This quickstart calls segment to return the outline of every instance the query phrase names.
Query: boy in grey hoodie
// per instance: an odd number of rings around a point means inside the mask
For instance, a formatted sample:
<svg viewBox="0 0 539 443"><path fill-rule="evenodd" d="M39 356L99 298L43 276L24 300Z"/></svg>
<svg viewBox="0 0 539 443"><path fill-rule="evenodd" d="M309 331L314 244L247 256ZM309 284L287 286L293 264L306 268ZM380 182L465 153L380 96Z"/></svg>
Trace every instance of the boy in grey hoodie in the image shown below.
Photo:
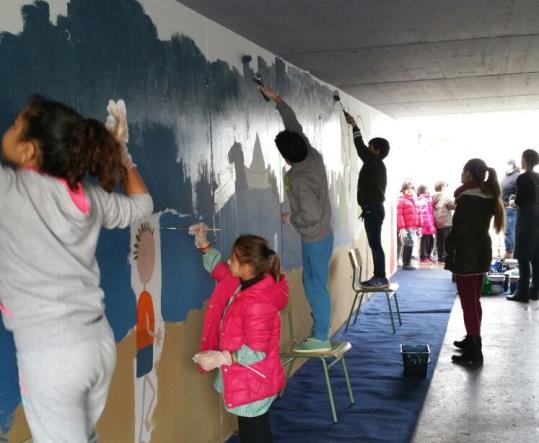
<svg viewBox="0 0 539 443"><path fill-rule="evenodd" d="M284 160L291 166L285 177L285 187L290 204L290 213L283 213L283 222L292 224L302 238L303 282L307 298L311 306L313 321L313 335L293 348L298 352L324 352L332 349L328 338L331 312L330 295L327 287L329 263L333 248L333 232L331 226L331 209L329 199L328 183L325 166L321 155L310 144L294 112L280 96L267 86L259 86L261 93L274 101L283 121L286 129L277 135L275 142Z"/></svg>

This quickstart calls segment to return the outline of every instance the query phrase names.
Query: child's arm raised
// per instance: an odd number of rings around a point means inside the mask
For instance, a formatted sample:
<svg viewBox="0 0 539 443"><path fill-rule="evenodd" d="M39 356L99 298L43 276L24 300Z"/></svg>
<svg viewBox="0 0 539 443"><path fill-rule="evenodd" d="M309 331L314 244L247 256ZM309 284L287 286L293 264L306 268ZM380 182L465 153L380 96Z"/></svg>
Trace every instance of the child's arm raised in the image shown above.
<svg viewBox="0 0 539 443"><path fill-rule="evenodd" d="M354 144L356 148L357 153L361 160L365 162L368 157L374 155L368 148L365 144L363 140L361 132L355 120L351 115L344 111L346 121L352 127Z"/></svg>
<svg viewBox="0 0 539 443"><path fill-rule="evenodd" d="M303 131L301 124L300 124L294 111L273 89L266 85L262 86L257 87L264 95L270 99L275 102L278 111L282 119L284 125L287 130L294 132L302 136L306 141L308 146L310 146L309 142Z"/></svg>

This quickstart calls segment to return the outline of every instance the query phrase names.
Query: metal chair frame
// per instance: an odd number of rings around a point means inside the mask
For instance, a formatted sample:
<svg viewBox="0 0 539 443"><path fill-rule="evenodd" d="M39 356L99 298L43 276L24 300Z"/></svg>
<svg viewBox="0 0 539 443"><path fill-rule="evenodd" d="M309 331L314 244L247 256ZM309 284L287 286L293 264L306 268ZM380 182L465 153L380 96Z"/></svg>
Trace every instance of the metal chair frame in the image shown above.
<svg viewBox="0 0 539 443"><path fill-rule="evenodd" d="M284 360L281 365L286 368L286 377L288 382L295 359L311 359L315 358L319 359L322 363L324 374L334 424L338 422L332 386L328 370L339 362L341 362L351 404L355 403L354 397L345 360L345 355L352 347L349 342L331 342L332 346L332 350L320 353L320 352L307 353L294 351L293 347L296 343L294 337L294 333L292 315L292 311L290 303L283 312L287 318L289 329L290 338L292 343L289 351L282 352L281 356ZM281 398L284 394L284 387L280 394Z"/></svg>
<svg viewBox="0 0 539 443"><path fill-rule="evenodd" d="M393 297L395 303L396 311L398 317L399 325L402 325L400 310L399 308L397 294L399 287L398 283L391 283L387 288L373 288L361 286L362 263L360 253L357 248L352 248L348 253L353 270L352 288L355 293L354 299L351 307L349 316L346 324L345 331L347 331L358 297L361 295L353 323L355 325L359 314L364 296L366 294L384 293L386 296L393 333L396 333L393 311L389 298Z"/></svg>

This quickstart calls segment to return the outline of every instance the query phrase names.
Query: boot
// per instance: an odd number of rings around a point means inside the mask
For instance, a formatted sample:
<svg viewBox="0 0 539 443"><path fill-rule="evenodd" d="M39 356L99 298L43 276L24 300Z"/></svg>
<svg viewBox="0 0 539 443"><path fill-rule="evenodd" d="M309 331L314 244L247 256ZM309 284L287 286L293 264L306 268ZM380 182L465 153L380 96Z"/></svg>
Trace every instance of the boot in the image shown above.
<svg viewBox="0 0 539 443"><path fill-rule="evenodd" d="M529 297L528 293L524 294L523 294L518 290L511 296L507 296L506 299L510 301L514 301L524 303L528 303L529 301Z"/></svg>
<svg viewBox="0 0 539 443"><path fill-rule="evenodd" d="M467 334L462 340L458 341L454 341L453 344L456 347L460 349L467 349L469 346L470 348L471 342L470 338Z"/></svg>
<svg viewBox="0 0 539 443"><path fill-rule="evenodd" d="M482 345L480 336L469 336L469 346L465 349L461 355L452 355L452 362L466 367L475 368L481 366L483 363Z"/></svg>
<svg viewBox="0 0 539 443"><path fill-rule="evenodd" d="M531 286L529 290L528 295L529 300L533 300L535 301L539 300L539 288L538 290L535 286Z"/></svg>

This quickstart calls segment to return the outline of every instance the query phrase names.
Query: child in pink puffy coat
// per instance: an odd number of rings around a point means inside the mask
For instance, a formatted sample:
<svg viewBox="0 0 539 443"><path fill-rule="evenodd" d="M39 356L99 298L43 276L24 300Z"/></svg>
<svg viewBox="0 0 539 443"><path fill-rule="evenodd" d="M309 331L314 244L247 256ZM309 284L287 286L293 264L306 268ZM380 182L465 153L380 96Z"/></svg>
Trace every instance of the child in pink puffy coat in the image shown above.
<svg viewBox="0 0 539 443"><path fill-rule="evenodd" d="M421 239L420 246L420 262L429 264L435 262L432 256L434 245L434 235L436 232L436 228L434 214L432 197L431 196L426 185L420 185L417 190L419 211L422 219Z"/></svg>
<svg viewBox="0 0 539 443"><path fill-rule="evenodd" d="M269 416L270 406L286 381L280 358L280 311L286 306L288 299L288 287L285 275L281 273L279 257L264 238L253 235L242 235L235 240L228 262L221 261L221 255L207 240L208 227L203 222L190 227L190 233L195 236L195 243L203 255L203 265L217 283L209 301L205 313L199 352L192 359L204 371L218 370L214 388L222 395L225 411L238 416L240 443L271 443L272 437Z"/></svg>
<svg viewBox="0 0 539 443"><path fill-rule="evenodd" d="M403 270L411 270L415 269L411 264L412 253L415 239L417 233L421 228L422 222L416 197L414 191L414 185L409 181L405 181L401 188L401 194L397 203L397 217L398 239L398 257L402 251Z"/></svg>

